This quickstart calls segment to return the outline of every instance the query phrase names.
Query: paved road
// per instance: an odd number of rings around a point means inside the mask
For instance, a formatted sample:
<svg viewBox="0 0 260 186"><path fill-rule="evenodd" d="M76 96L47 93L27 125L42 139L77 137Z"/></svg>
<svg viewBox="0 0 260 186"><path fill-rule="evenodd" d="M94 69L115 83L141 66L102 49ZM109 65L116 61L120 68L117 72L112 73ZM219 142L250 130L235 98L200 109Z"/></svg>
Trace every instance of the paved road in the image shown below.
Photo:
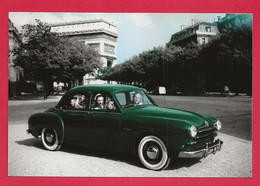
<svg viewBox="0 0 260 186"><path fill-rule="evenodd" d="M167 170L159 171L151 171L143 168L135 157L129 155L104 151L100 151L79 147L66 145L59 151L54 152L45 150L42 145L40 139L36 139L25 133L27 127L25 124L19 125L9 125L8 160L8 176L53 176L86 177L252 177L252 148L251 141L241 139L222 134L219 136L225 143L221 151L214 155L210 155L206 158L202 159L180 159L170 166Z"/></svg>
<svg viewBox="0 0 260 186"><path fill-rule="evenodd" d="M8 176L68 176L91 177L252 177L252 144L250 140L235 137L221 133L220 137L225 143L221 152L203 159L179 159L166 170L160 171L151 171L142 167L136 158L129 155L104 151L100 151L66 145L60 151L52 152L43 149L40 139L36 139L31 136L26 134L28 116L33 113L40 112L51 106L55 105L57 100L42 101L38 100L36 101L9 101L8 160ZM239 113L246 113L251 111L251 100L248 98L238 100L229 98L212 99L200 98L196 101L190 97L160 97L154 96L154 99L161 105L172 107L176 105L181 109L197 111L202 111L199 113L209 114L215 110L216 115L222 117L227 115L231 121L236 120L236 113L231 114L233 110ZM206 107L212 104L214 104L206 109ZM220 104L224 106L219 108ZM246 120L247 124L251 122ZM250 113L248 117L251 119Z"/></svg>

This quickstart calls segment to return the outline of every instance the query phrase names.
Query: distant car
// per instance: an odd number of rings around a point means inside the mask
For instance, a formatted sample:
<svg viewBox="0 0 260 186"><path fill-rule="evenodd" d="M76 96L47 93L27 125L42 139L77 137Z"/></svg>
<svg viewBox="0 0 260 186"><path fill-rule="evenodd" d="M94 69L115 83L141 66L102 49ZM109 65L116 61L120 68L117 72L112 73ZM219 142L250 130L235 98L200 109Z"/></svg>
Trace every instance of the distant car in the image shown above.
<svg viewBox="0 0 260 186"><path fill-rule="evenodd" d="M153 92L153 94L158 95L165 95L166 93L166 88L162 86L157 86Z"/></svg>
<svg viewBox="0 0 260 186"><path fill-rule="evenodd" d="M137 154L142 164L147 168L153 170L160 170L167 167L173 157L186 158L206 157L207 155L220 150L223 142L216 138L218 131L221 127L221 122L215 118L186 111L159 107L147 94L145 90L137 87L124 85L89 85L74 88L68 91L54 108L49 109L42 113L32 115L29 119L29 129L26 131L37 138L41 136L42 143L45 148L52 151L59 150L64 143L76 144L92 148L96 148Z"/></svg>

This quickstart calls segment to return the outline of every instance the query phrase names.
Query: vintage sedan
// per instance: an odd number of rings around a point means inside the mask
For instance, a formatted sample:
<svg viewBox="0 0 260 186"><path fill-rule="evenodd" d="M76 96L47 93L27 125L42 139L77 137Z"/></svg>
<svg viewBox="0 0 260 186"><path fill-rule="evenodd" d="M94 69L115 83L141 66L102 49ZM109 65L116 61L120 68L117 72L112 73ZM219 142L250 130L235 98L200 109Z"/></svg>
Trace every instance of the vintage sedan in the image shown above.
<svg viewBox="0 0 260 186"><path fill-rule="evenodd" d="M220 150L223 142L219 139L215 138L222 125L220 121L213 117L176 109L163 108L158 106L147 94L145 90L137 87L124 85L87 85L73 88L66 93L55 107L49 109L42 113L38 113L31 116L28 123L29 128L27 132L32 134L36 138L40 137L45 148L52 151L59 150L62 144L67 143L85 146L86 147L103 149L137 154L142 164L147 168L153 170L160 170L166 168L174 157L187 158L205 157L210 154Z"/></svg>

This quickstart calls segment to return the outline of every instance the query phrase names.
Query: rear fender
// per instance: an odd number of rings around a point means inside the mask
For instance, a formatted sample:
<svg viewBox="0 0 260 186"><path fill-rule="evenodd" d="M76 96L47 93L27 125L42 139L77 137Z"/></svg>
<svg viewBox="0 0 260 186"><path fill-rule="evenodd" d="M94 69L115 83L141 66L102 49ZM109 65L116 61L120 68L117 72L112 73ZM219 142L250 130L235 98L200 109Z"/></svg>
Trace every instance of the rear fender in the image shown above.
<svg viewBox="0 0 260 186"><path fill-rule="evenodd" d="M57 133L59 142L62 143L63 143L64 137L64 124L62 119L58 114L51 112L46 112L42 113L39 113L32 115L29 119L28 123L30 131L30 132L34 137L38 138L39 135L41 135L41 132L43 128L47 128L54 129Z"/></svg>

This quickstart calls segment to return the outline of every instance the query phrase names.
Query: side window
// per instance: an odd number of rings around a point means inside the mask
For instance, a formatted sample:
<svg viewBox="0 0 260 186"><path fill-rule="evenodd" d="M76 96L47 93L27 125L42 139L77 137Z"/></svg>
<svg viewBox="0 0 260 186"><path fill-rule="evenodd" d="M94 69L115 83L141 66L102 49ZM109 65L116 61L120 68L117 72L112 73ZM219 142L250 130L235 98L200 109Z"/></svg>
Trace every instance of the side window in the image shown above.
<svg viewBox="0 0 260 186"><path fill-rule="evenodd" d="M106 93L100 92L96 92L94 93L93 93L91 101L91 110L97 110L108 111L112 111L117 110L117 108L114 101L111 96Z"/></svg>
<svg viewBox="0 0 260 186"><path fill-rule="evenodd" d="M124 92L120 93L117 93L116 96L117 99L121 106L122 104L122 106L126 105L126 96Z"/></svg>
<svg viewBox="0 0 260 186"><path fill-rule="evenodd" d="M67 101L67 102L65 106L65 108L70 109L75 109L84 110L88 109L89 101L89 94L86 92L78 92L80 93L73 94L71 95Z"/></svg>

